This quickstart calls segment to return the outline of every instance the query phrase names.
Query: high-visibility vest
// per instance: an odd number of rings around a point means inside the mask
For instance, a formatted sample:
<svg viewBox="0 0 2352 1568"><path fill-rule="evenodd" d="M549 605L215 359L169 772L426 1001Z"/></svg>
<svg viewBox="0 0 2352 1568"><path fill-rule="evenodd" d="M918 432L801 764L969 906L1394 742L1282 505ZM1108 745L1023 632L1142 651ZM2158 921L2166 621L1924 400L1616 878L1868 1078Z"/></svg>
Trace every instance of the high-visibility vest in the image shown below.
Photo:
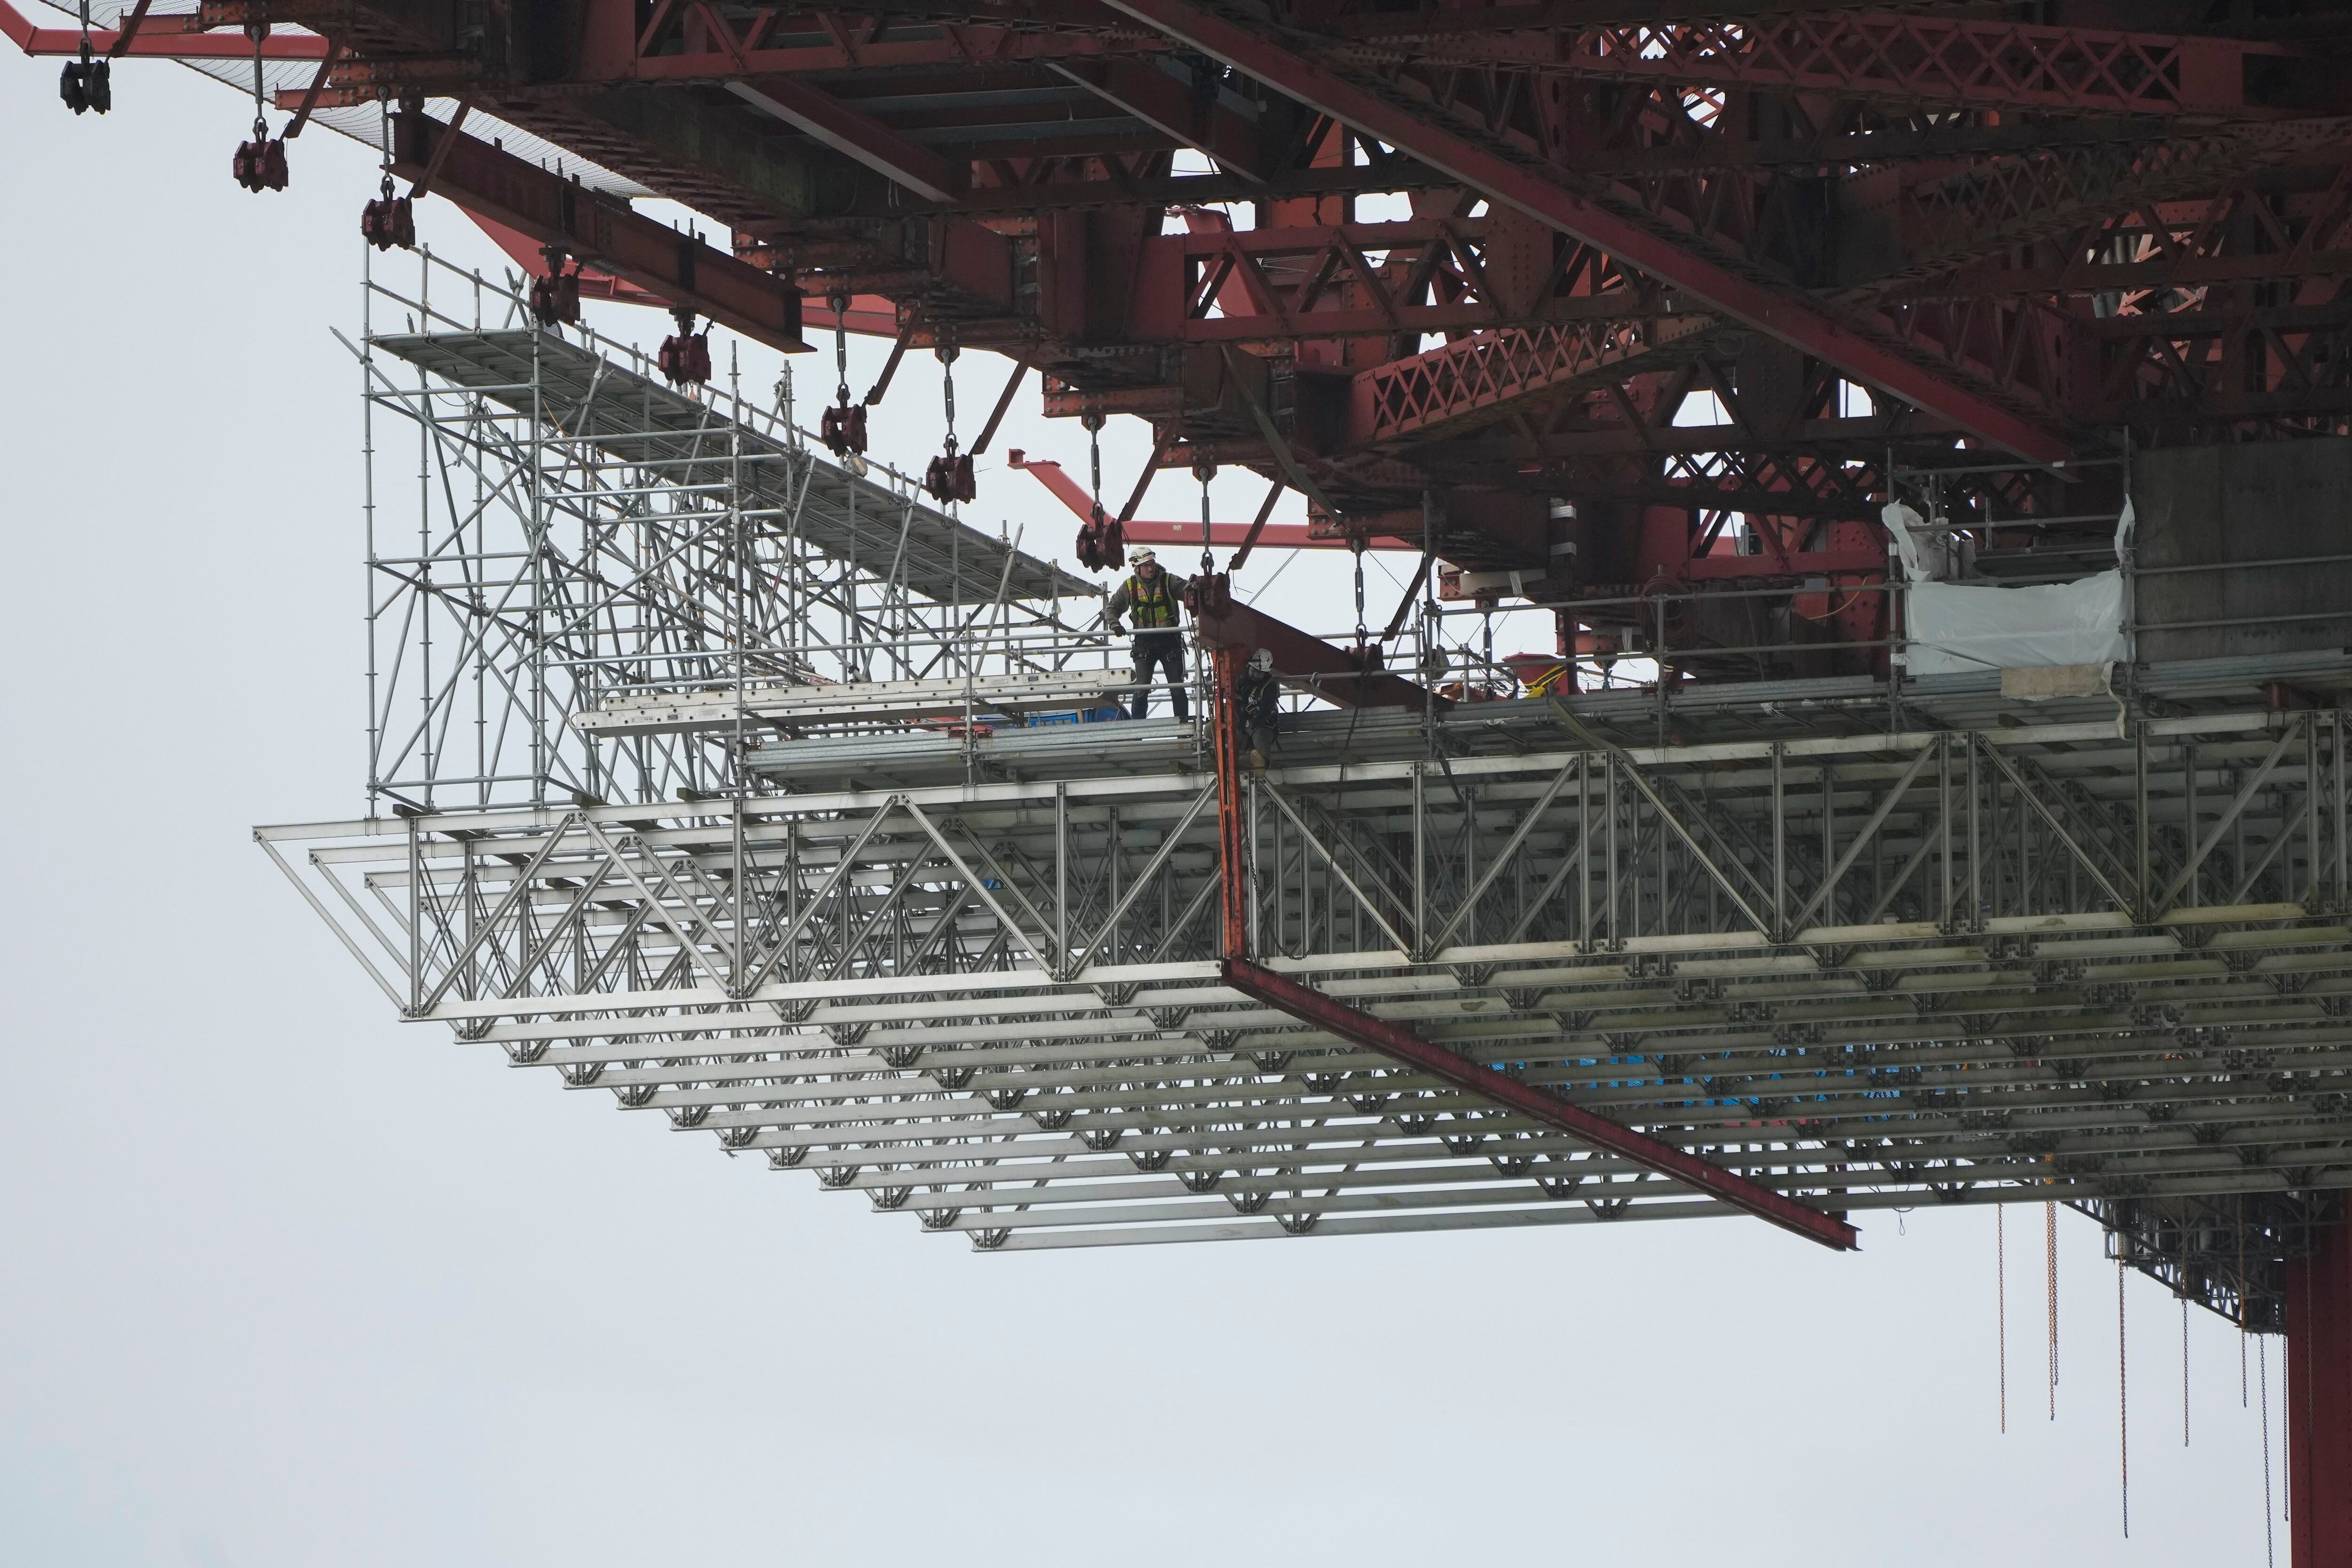
<svg viewBox="0 0 2352 1568"><path fill-rule="evenodd" d="M1129 597L1129 614L1138 629L1173 627L1177 622L1177 605L1170 585L1170 575L1163 570L1155 574L1148 584L1139 576L1130 576L1126 585Z"/></svg>

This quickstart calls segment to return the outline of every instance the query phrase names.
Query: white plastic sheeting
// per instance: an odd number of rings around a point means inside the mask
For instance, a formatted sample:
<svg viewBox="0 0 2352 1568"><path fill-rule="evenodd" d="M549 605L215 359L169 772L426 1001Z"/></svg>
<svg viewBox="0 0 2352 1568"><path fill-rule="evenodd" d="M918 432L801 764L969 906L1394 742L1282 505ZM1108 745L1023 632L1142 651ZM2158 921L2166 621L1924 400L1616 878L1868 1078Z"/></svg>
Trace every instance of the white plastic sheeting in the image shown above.
<svg viewBox="0 0 2352 1568"><path fill-rule="evenodd" d="M1937 580L1949 570L1950 553L1923 549L1923 538L1935 533L1912 509L1898 502L1885 507L1881 514L1901 556L1910 585L1906 599L1905 667L1915 676L2032 667L2102 665L2127 659L2126 584L2120 569L2095 574L2070 583L2012 587ZM2123 556L2134 518L2127 500L2118 521L2116 541L2118 556Z"/></svg>

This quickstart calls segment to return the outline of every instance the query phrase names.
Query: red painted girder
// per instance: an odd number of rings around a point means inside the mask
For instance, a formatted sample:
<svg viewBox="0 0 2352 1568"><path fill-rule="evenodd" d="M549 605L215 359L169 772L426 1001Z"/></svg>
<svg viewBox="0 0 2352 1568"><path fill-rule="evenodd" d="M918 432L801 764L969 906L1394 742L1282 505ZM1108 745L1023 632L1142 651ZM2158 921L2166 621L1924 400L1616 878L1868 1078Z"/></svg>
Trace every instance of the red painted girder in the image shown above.
<svg viewBox="0 0 2352 1568"><path fill-rule="evenodd" d="M2288 1506L2293 1568L2352 1568L2352 1226L2340 1223L2317 1231L2314 1253L2288 1263L2285 1277Z"/></svg>
<svg viewBox="0 0 2352 1568"><path fill-rule="evenodd" d="M1165 52L1165 42L1142 32L1051 30L1026 26L940 26L931 37L905 38L905 27L891 28L901 37L884 41L881 17L819 10L793 12L797 31L804 35L810 18L824 32L827 42L772 47L769 42L782 11L762 10L737 26L718 9L660 5L650 26L640 31L635 0L588 0L580 25L580 47L564 79L572 84L652 81L717 83L755 77L866 68L895 68ZM656 53L671 18L697 13L702 25L688 31L683 52ZM728 23L722 30L709 26L713 14Z"/></svg>
<svg viewBox="0 0 2352 1568"><path fill-rule="evenodd" d="M1228 596L1225 603L1207 608L1196 616L1196 628L1204 647L1238 649L1244 655L1261 647L1272 651L1276 670L1286 683L1340 707L1397 707L1419 714L1432 702L1441 714L1453 707L1449 700L1433 697L1423 687L1387 670L1365 673L1345 650Z"/></svg>
<svg viewBox="0 0 2352 1568"><path fill-rule="evenodd" d="M428 117L404 113L394 117L395 175L415 182L434 164L433 190L541 245L561 245L580 259L761 342L788 353L803 352L800 293L766 272L579 185ZM436 161L444 138L455 138Z"/></svg>
<svg viewBox="0 0 2352 1568"><path fill-rule="evenodd" d="M210 34L193 28L194 16L169 15L146 16L124 54L131 57L195 59L253 59L255 44L240 34ZM29 57L79 57L82 36L78 28L38 27L6 0L0 0L0 32ZM261 43L264 58L316 61L325 57L329 41L318 35L274 32ZM94 54L110 55L121 36L117 30L92 28L89 36Z"/></svg>
<svg viewBox="0 0 2352 1568"><path fill-rule="evenodd" d="M1601 249L1679 291L1688 306L1721 312L1842 368L1849 374L1952 422L1965 431L2033 461L2058 464L2071 454L2069 443L1991 400L1946 379L1842 321L1832 319L1803 297L1742 277L1576 195L1530 166L1460 138L1423 116L1377 97L1258 35L1176 0L1108 0L1118 9L1433 167L1444 170L1486 195Z"/></svg>
<svg viewBox="0 0 2352 1568"><path fill-rule="evenodd" d="M929 201L951 202L969 183L969 165L958 165L904 138L889 127L818 89L787 76L768 76L748 80L730 80L726 89L731 95Z"/></svg>
<svg viewBox="0 0 2352 1568"><path fill-rule="evenodd" d="M1081 521L1091 518L1092 499L1057 461L1028 458L1019 447L1008 454L1008 466L1032 474ZM1202 535L1198 521L1130 520L1121 525L1128 543L1158 546L1198 545ZM1259 531L1257 545L1265 549L1313 549L1347 550L1352 547L1347 538L1313 534L1307 524L1267 524ZM1250 524L1212 522L1211 543L1223 547L1237 547L1250 532ZM1367 548L1377 550L1420 550L1418 542L1380 536L1370 541Z"/></svg>
<svg viewBox="0 0 2352 1568"><path fill-rule="evenodd" d="M467 216L506 254L533 278L545 278L551 271L541 244L517 229L467 208ZM582 298L667 309L670 301L631 282L583 266L577 276Z"/></svg>
<svg viewBox="0 0 2352 1568"><path fill-rule="evenodd" d="M1413 45L1408 57L1381 47L1342 47L1334 55L1427 66L1519 67L1545 74L1792 89L1925 104L2120 113L2265 117L2282 112L2246 105L2244 63L2252 58L2297 58L2304 51L2284 46L2227 38L2044 26L1890 12L1843 12L1759 21L1746 19L1506 32L1430 40Z"/></svg>
<svg viewBox="0 0 2352 1568"><path fill-rule="evenodd" d="M1193 147L1215 160L1222 168L1261 181L1269 177L1278 163L1278 153L1257 124L1218 101L1202 106L1187 83L1178 81L1152 59L1082 60L1050 61L1048 68L1087 89L1182 145Z"/></svg>
<svg viewBox="0 0 2352 1568"><path fill-rule="evenodd" d="M1244 958L1228 957L1222 963L1223 981L1235 991L1466 1092L1520 1114L1834 1250L1857 1248L1859 1234L1853 1226L1669 1143L1586 1110L1559 1093L1477 1064L1400 1026L1377 1017Z"/></svg>
<svg viewBox="0 0 2352 1568"><path fill-rule="evenodd" d="M1663 368L1697 350L1706 331L1720 324L1707 316L1667 317L1645 323L1604 321L1479 333L1422 353L1385 363L1357 374L1351 385L1344 449L1352 452L1415 437L1427 440L1503 416L1528 397L1600 385L1645 369Z"/></svg>

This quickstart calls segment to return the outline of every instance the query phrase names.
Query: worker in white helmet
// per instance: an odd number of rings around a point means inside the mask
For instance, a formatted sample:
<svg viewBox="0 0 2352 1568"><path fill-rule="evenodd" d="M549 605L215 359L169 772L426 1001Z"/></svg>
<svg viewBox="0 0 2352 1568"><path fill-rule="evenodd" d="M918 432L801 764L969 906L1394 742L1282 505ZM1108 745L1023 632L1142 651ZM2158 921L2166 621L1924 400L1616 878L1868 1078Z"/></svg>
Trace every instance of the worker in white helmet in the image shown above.
<svg viewBox="0 0 2352 1568"><path fill-rule="evenodd" d="M1185 582L1158 565L1154 552L1147 548L1133 552L1131 574L1112 595L1106 609L1105 623L1115 632L1121 630L1122 616L1133 619L1131 718L1141 721L1148 712L1154 668L1168 680L1174 716L1181 721L1190 716L1183 641L1181 626Z"/></svg>

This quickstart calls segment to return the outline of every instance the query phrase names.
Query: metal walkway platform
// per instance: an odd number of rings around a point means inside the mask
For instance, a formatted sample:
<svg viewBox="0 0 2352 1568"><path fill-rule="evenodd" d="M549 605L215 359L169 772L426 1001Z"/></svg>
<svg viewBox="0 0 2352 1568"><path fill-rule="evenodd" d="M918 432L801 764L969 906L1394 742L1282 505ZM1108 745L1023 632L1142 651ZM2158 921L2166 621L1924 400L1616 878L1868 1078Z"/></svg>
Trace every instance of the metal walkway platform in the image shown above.
<svg viewBox="0 0 2352 1568"><path fill-rule="evenodd" d="M2352 1185L2352 926L2347 926L2347 733L2341 711L2268 707L2258 671L2208 667L2141 670L2131 711L2106 697L2029 705L1967 677L1896 694L1865 680L1669 694L1599 694L1565 704L1467 704L1429 733L1412 715L1318 713L1291 727L1274 766L1245 780L1253 949L1262 963L1481 1063L1826 1210L2054 1197L2080 1203L2270 1202ZM268 829L260 835L401 1008L619 1102L993 1249L1667 1218L1723 1212L1674 1183L1262 1006L1220 983L1214 946L1216 786L1173 721L1065 728L1048 751L971 774L970 744L944 735L932 759L813 754L804 772L767 757L831 742L776 742L755 766L791 792L685 805L508 810ZM2352 662L2306 658L2299 690L2352 688Z"/></svg>
<svg viewBox="0 0 2352 1568"><path fill-rule="evenodd" d="M538 416L552 437L583 439L614 461L645 468L672 496L740 484L741 504L772 531L784 532L835 562L854 562L937 604L1099 595L1097 584L1022 552L916 498L911 481L883 469L855 475L818 450L791 448L781 422L746 405L741 422L640 372L551 331L512 329L373 336L371 346L520 414Z"/></svg>

